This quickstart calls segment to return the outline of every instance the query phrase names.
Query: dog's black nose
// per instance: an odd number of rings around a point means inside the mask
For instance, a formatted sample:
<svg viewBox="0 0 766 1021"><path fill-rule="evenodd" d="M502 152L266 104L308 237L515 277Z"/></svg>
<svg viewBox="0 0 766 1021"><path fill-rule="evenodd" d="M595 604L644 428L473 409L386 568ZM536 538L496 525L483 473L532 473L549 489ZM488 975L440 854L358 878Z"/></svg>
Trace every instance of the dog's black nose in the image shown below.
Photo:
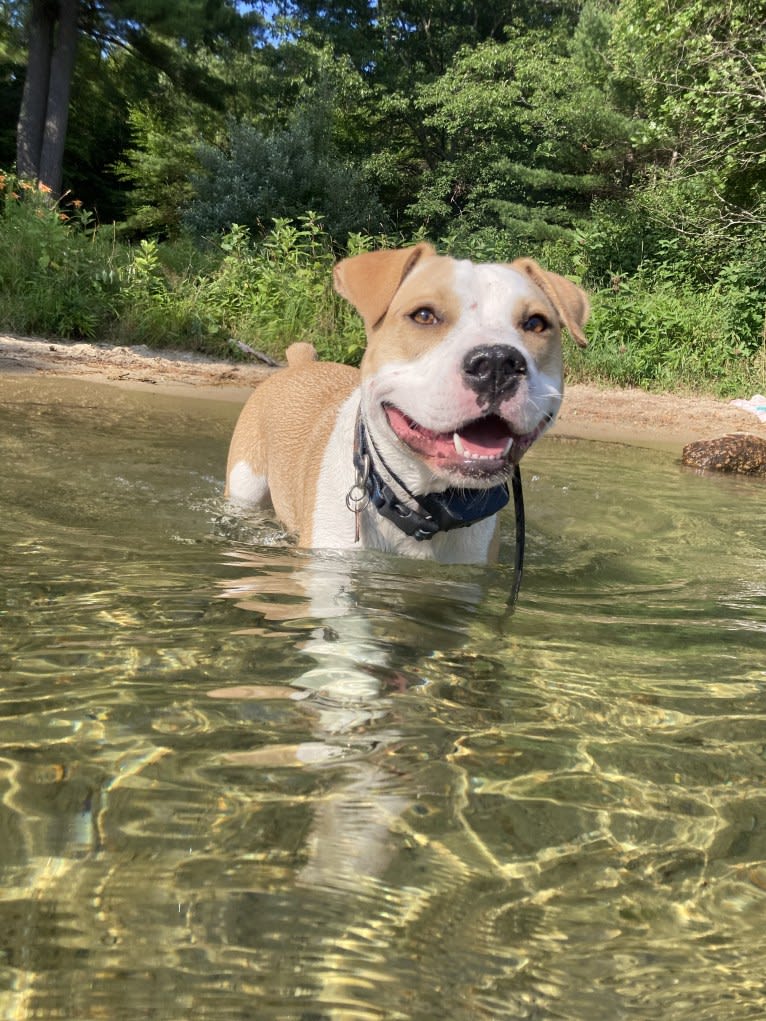
<svg viewBox="0 0 766 1021"><path fill-rule="evenodd" d="M478 397L490 403L511 396L528 370L525 356L515 347L507 345L481 345L470 350L465 356L463 362L463 375L467 385L476 391Z"/></svg>

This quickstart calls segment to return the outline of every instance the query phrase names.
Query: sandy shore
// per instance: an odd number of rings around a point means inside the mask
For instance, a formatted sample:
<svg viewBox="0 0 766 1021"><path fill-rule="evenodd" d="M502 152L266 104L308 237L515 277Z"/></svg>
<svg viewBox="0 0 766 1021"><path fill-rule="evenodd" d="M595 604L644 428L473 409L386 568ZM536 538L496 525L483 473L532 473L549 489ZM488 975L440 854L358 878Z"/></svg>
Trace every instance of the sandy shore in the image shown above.
<svg viewBox="0 0 766 1021"><path fill-rule="evenodd" d="M0 335L0 373L59 375L126 387L243 403L253 388L272 370L262 364L216 361L185 352L155 351L142 347L119 347L88 343L73 343ZM569 384L554 432L561 436L680 449L685 443L740 430L766 437L766 427L755 415L732 406L728 402L702 397L652 394L636 389L605 389L590 385Z"/></svg>

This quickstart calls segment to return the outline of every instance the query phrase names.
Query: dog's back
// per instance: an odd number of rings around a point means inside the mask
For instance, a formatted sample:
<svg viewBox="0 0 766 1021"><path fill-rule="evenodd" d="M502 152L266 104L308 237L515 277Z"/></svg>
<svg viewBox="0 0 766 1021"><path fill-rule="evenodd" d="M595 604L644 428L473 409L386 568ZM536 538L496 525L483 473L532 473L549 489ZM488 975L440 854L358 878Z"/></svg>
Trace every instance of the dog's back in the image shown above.
<svg viewBox="0 0 766 1021"><path fill-rule="evenodd" d="M259 385L242 410L231 441L227 469L226 495L238 503L254 507L266 505L270 500L277 514L291 532L299 532L307 516L306 509L314 506L319 466L340 406L359 384L359 370L340 364L319 362L312 344L300 342L290 346L286 352L287 367L279 370Z"/></svg>

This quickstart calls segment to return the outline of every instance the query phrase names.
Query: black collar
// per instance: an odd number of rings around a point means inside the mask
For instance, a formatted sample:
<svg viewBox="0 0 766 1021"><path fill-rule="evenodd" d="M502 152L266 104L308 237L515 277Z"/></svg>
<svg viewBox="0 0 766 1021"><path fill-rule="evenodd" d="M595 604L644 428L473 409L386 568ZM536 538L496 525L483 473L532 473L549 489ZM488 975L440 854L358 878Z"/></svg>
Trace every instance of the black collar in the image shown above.
<svg viewBox="0 0 766 1021"><path fill-rule="evenodd" d="M488 489L467 489L460 487L450 487L442 492L419 495L413 494L386 463L366 430L360 413L357 418L354 457L358 486L365 489L369 499L381 515L392 522L403 532L419 541L430 540L438 533L472 525L495 514L509 502L509 487L504 483ZM378 466L382 466L390 479L405 495L404 499L400 498L382 476ZM417 506L410 505L405 500L413 501ZM373 459L369 446L376 455Z"/></svg>
<svg viewBox="0 0 766 1021"><path fill-rule="evenodd" d="M385 463L370 436L370 445L391 479L420 509L407 506L383 479L374 463L367 446L367 435L360 409L357 415L354 450L356 481L346 499L347 506L356 513L358 542L359 536L359 512L368 502L372 502L382 516L391 521L403 532L419 541L431 539L437 533L471 525L498 512L509 501L508 487L505 483L487 490L469 490L452 487L441 493L417 496L411 493L403 483ZM515 463L512 476L515 516L515 553L514 576L508 603L512 610L516 602L522 581L525 543L525 515L520 467Z"/></svg>

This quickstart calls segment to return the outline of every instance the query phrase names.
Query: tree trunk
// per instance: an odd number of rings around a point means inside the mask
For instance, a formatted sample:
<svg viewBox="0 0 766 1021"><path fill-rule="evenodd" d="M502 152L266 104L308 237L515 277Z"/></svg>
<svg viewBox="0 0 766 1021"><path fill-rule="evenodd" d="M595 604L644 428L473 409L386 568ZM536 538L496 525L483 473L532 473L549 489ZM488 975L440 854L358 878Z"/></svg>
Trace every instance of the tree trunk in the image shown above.
<svg viewBox="0 0 766 1021"><path fill-rule="evenodd" d="M37 180L46 117L54 27L57 16L57 4L46 0L33 0L29 18L29 49L26 75L17 127L17 172L20 177Z"/></svg>
<svg viewBox="0 0 766 1021"><path fill-rule="evenodd" d="M63 159L68 119L71 88L78 36L78 20L80 0L60 0L58 29L56 41L51 60L45 123L40 158L38 177L40 183L48 186L57 198L62 186Z"/></svg>

